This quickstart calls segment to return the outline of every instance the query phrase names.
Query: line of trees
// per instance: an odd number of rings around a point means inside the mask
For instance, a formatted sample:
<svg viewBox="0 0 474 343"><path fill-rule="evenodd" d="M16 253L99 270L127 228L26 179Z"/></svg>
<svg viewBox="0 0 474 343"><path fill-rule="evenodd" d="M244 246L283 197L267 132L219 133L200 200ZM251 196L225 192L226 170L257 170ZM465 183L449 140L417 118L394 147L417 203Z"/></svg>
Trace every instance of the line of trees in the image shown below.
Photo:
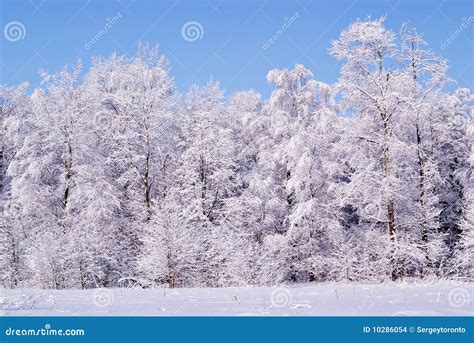
<svg viewBox="0 0 474 343"><path fill-rule="evenodd" d="M83 73L80 63L54 74L42 72L42 86L30 92L27 84L0 87L0 208L0 283L3 287L78 288L127 286L214 287L336 280L361 281L399 280L407 277L471 279L474 217L473 154L472 94L468 88L446 93L443 86L448 82L446 61L429 50L419 33L404 26L398 35L384 27L384 19L354 22L333 41L330 53L342 62L340 78L334 86L317 81L305 66L270 71L266 78L276 88L267 102L255 91L241 91L227 98L213 79L205 86L192 86L185 95L175 90L167 62L155 47L141 46L133 57L115 55L94 60L89 71Z"/></svg>

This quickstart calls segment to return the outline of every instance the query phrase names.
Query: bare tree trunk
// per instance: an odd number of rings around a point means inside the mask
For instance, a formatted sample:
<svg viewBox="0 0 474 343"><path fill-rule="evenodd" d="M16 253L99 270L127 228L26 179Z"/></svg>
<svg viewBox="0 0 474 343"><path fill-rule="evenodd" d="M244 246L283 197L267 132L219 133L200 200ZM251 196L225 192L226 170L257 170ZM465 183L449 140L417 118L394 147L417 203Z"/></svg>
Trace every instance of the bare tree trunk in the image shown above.
<svg viewBox="0 0 474 343"><path fill-rule="evenodd" d="M65 188L63 198L63 206L65 210L66 210L68 202L70 190L70 180L72 176L72 147L70 142L68 138L67 142L67 146L68 152L67 159L65 163Z"/></svg>
<svg viewBox="0 0 474 343"><path fill-rule="evenodd" d="M425 199L425 169L424 160L422 156L421 147L421 136L419 127L418 118L417 119L416 127L417 143L417 150L419 170L419 200L421 216L421 236L422 246L424 251L427 267L430 263L430 260L428 250L428 228L426 216ZM425 269L422 265L421 270L421 277L425 276Z"/></svg>
<svg viewBox="0 0 474 343"><path fill-rule="evenodd" d="M387 198L387 221L388 231L390 239L391 244L392 244L390 260L392 270L391 273L391 279L394 280L398 279L399 274L396 268L396 261L393 255L394 255L393 247L395 240L395 234L396 228L395 223L394 202L392 197L390 193ZM390 175L390 159L388 146L389 134L388 124L386 115L382 114L383 121L384 135L385 140L383 153L384 157L383 163L384 169L384 175L387 179Z"/></svg>
<svg viewBox="0 0 474 343"><path fill-rule="evenodd" d="M15 288L18 286L20 277L19 278L20 272L20 262L19 255L17 249L17 243L15 240L14 234L12 233L11 232L12 253L12 260L13 270L12 281L13 287L11 288Z"/></svg>
<svg viewBox="0 0 474 343"><path fill-rule="evenodd" d="M151 208L150 189L151 187L149 177L149 162L150 154L148 150L147 155L145 161L145 171L143 179L144 185L144 198L146 210L146 216L148 222L151 218Z"/></svg>
<svg viewBox="0 0 474 343"><path fill-rule="evenodd" d="M421 239L422 245L425 255L426 265L430 266L430 260L428 250L428 228L426 215L425 200L425 161L422 155L422 143L419 117L419 113L417 113L415 127L416 131L417 151L417 159L419 170L419 200L421 216ZM418 70L415 58L415 51L416 49L415 42L412 38L411 45L411 65L413 78L414 94L418 99L417 84L417 70ZM421 268L421 277L423 278L425 273L425 269L423 265Z"/></svg>
<svg viewBox="0 0 474 343"><path fill-rule="evenodd" d="M206 210L205 199L206 201L207 187L207 177L206 162L203 156L201 156L200 159L200 172L201 192L201 205L204 217L205 216L209 216Z"/></svg>
<svg viewBox="0 0 474 343"><path fill-rule="evenodd" d="M394 247L396 230L394 208L394 203L392 195L388 193L387 198L387 203L386 207L387 213L387 225L391 248L390 256L391 272L391 279L394 280L398 279L399 273L396 267L397 262L394 255L395 255ZM388 145L389 143L390 135L387 110L382 107L377 102L377 106L379 110L383 124L383 135L384 139L383 154L383 164L384 178L389 179L391 164ZM383 52L379 50L377 51L378 63L378 74L381 81L385 77L385 82L389 83L390 73L384 75L383 66ZM382 87L380 96L385 97Z"/></svg>
<svg viewBox="0 0 474 343"><path fill-rule="evenodd" d="M147 118L145 118L144 126L145 128L146 151L145 164L145 171L143 176L144 190L144 199L146 210L146 217L147 221L151 220L151 192L150 169L150 165L151 149L150 136Z"/></svg>
<svg viewBox="0 0 474 343"><path fill-rule="evenodd" d="M85 274L84 263L82 259L82 257L79 263L80 277L81 283L81 287L82 289L86 289L86 279Z"/></svg>

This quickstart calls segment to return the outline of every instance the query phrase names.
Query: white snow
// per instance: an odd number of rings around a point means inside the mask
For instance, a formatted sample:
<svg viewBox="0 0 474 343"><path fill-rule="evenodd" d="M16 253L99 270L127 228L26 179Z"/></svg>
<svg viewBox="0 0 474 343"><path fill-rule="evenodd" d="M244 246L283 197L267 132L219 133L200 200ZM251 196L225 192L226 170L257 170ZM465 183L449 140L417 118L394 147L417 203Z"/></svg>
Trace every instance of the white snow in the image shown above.
<svg viewBox="0 0 474 343"><path fill-rule="evenodd" d="M473 305L474 293L472 284L466 283L443 282L418 284L409 283L357 284L328 283L291 286L248 288L198 288L176 289L103 289L75 290L48 290L30 289L0 290L0 311L1 315L24 316L177 316L183 315L192 316L469 316L473 314Z"/></svg>

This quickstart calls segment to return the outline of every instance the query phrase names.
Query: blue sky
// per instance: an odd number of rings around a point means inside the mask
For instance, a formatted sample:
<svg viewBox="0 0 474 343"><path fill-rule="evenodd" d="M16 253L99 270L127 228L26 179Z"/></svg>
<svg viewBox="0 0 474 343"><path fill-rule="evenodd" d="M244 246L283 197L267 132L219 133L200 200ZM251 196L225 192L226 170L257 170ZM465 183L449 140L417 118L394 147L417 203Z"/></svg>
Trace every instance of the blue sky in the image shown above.
<svg viewBox="0 0 474 343"><path fill-rule="evenodd" d="M403 22L408 22L425 35L430 47L448 59L450 67L449 75L457 81L457 86L473 88L473 52L474 2L467 0L417 0L343 0L321 1L298 0L290 1L241 0L221 1L193 0L158 1L144 0L0 0L0 17L3 34L0 45L0 83L13 84L25 81L38 85L38 68L56 71L66 63L72 64L80 57L86 68L93 56L106 56L113 52L133 55L139 42L159 43L162 51L170 61L177 88L181 91L185 90L193 83L204 83L212 76L219 81L227 93L252 88L268 96L272 89L265 79L267 71L274 68L290 68L300 62L313 71L316 79L330 83L337 81L340 64L327 53L331 40L336 38L342 29L358 18L387 16L386 26L398 32ZM183 26L192 21L199 32L198 37L182 35ZM12 26L18 25L22 34L16 37ZM276 33L278 38L273 42L268 42ZM91 42L97 34L100 39ZM278 29L285 31L278 36Z"/></svg>

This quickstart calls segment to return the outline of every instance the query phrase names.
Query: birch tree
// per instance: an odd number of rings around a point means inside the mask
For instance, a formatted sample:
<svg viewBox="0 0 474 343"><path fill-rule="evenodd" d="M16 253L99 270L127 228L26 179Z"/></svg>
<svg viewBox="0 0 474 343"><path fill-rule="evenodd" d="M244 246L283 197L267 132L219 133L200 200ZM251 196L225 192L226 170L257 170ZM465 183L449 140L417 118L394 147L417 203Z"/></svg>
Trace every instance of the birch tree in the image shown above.
<svg viewBox="0 0 474 343"><path fill-rule="evenodd" d="M341 76L337 87L342 91L345 105L349 108L355 110L360 122L358 127L360 131L355 135L356 139L366 146L369 150L363 154L373 159L362 163L365 159L361 154L357 157L362 164L368 165L372 164L370 172L376 180L366 182L377 182L382 192L380 201L373 207L385 207L383 218L377 219L385 223L387 232L392 246L391 251L389 273L392 280L396 280L401 272L397 266L394 249L397 224L395 216L396 211L394 190L395 166L394 156L397 145L396 138L393 134L393 127L398 119L397 117L401 102L400 96L398 91L402 84L404 75L399 73L392 65L395 54L395 34L391 31L384 28L383 24L385 19L381 18L377 20L357 21L341 33L338 39L334 40L330 51L336 58L345 62L341 69Z"/></svg>

